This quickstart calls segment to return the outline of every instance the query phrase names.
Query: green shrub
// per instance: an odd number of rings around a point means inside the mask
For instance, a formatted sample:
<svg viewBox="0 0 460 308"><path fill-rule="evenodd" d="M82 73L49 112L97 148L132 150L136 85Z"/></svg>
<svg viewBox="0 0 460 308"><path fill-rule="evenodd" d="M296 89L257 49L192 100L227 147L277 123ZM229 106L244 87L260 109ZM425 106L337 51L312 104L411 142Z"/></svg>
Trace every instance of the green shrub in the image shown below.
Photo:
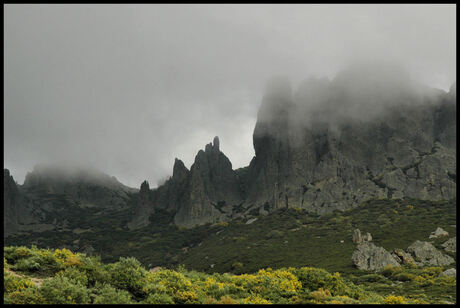
<svg viewBox="0 0 460 308"><path fill-rule="evenodd" d="M40 265L38 257L33 256L28 258L23 259L19 259L16 264L12 267L15 270L20 271L31 272L35 272L39 270L40 269Z"/></svg>
<svg viewBox="0 0 460 308"><path fill-rule="evenodd" d="M57 276L60 276L65 277L72 281L80 284L84 286L88 286L88 278L86 277L86 273L77 268L73 267L69 267L62 271L57 274Z"/></svg>
<svg viewBox="0 0 460 308"><path fill-rule="evenodd" d="M174 301L171 296L168 295L163 293L151 293L153 294L149 294L147 298L143 301L140 303L145 304L174 304Z"/></svg>
<svg viewBox="0 0 460 308"><path fill-rule="evenodd" d="M356 281L360 283L371 282L376 282L383 283L387 282L387 279L381 275L377 274L367 274L369 275L364 275L356 279Z"/></svg>
<svg viewBox="0 0 460 308"><path fill-rule="evenodd" d="M117 263L109 264L108 269L110 273L110 283L114 286L119 289L127 290L136 296L144 296L142 289L146 282L147 271L142 267L139 261L134 258L125 258L121 257Z"/></svg>
<svg viewBox="0 0 460 308"><path fill-rule="evenodd" d="M4 303L7 304L46 304L45 300L40 294L37 287L31 287L25 289L4 294Z"/></svg>
<svg viewBox="0 0 460 308"><path fill-rule="evenodd" d="M55 277L44 281L42 286L39 289L39 294L43 297L46 304L85 304L90 303L89 291L86 287L77 282L73 282L73 281L66 277L60 276Z"/></svg>
<svg viewBox="0 0 460 308"><path fill-rule="evenodd" d="M108 266L104 266L100 261L100 257L94 256L90 256L92 257L87 257L83 258L82 262L83 264L78 268L84 272L87 278L87 287L94 287L98 283L110 283L111 279L111 276L108 270L107 271Z"/></svg>
<svg viewBox="0 0 460 308"><path fill-rule="evenodd" d="M26 247L24 246L18 246L20 247L15 246L11 246L9 247L4 247L4 256L8 261L11 264L15 264L19 259L26 258L32 255L32 251Z"/></svg>
<svg viewBox="0 0 460 308"><path fill-rule="evenodd" d="M94 290L95 296L94 294L93 304L130 304L134 303L131 294L127 291L123 290L119 290L107 284L97 284Z"/></svg>
<svg viewBox="0 0 460 308"><path fill-rule="evenodd" d="M284 234L284 232L283 231L275 230L271 230L266 236L267 239L276 238L281 238Z"/></svg>
<svg viewBox="0 0 460 308"><path fill-rule="evenodd" d="M404 273L404 272L402 273L398 273L400 274L396 275L396 279L399 281L405 282L406 281L410 281L414 280L414 279L416 276L412 274L408 273Z"/></svg>
<svg viewBox="0 0 460 308"><path fill-rule="evenodd" d="M304 292L316 291L320 289L329 290L332 296L346 296L357 299L361 298L364 294L362 289L356 286L351 283L346 283L339 273L330 274L326 270L322 269L315 268L309 267L304 267L300 268L289 268L297 277L302 284L302 288Z"/></svg>

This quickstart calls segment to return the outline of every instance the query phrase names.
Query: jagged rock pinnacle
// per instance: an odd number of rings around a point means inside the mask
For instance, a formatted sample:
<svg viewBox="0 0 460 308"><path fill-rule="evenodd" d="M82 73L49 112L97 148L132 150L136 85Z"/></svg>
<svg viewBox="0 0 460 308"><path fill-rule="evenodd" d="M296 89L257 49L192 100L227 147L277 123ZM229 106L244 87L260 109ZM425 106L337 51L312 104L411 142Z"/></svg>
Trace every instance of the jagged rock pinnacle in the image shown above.
<svg viewBox="0 0 460 308"><path fill-rule="evenodd" d="M219 140L218 136L215 136L213 140L213 147L217 150L219 150Z"/></svg>
<svg viewBox="0 0 460 308"><path fill-rule="evenodd" d="M181 160L177 158L175 158L175 160L173 170L173 174L172 178L177 181L181 181L187 178L189 171Z"/></svg>
<svg viewBox="0 0 460 308"><path fill-rule="evenodd" d="M148 192L150 190L148 181L146 180L143 182L142 183L140 187L140 193L142 194Z"/></svg>

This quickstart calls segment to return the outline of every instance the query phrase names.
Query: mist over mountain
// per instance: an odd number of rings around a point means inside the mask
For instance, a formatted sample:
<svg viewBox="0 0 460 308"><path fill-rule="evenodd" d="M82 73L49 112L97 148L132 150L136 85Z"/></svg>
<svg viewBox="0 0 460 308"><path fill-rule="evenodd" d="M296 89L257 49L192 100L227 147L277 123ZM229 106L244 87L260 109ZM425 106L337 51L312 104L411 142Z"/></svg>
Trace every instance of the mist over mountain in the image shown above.
<svg viewBox="0 0 460 308"><path fill-rule="evenodd" d="M88 165L116 177L127 186L136 187L146 178L152 188L170 176L175 157L179 156L188 169L193 164L198 148L209 142L217 135L222 140L221 149L236 168L247 166L254 155L252 135L267 77L282 75L288 76L295 95L304 79L310 77L337 80L335 76L355 62L367 62L370 72L375 62L384 62L395 83L405 78L401 72L393 73L389 63L397 60L408 71L413 79L447 92L456 77L456 5L442 4L381 4L371 5L349 4L258 4L240 5L190 4L74 5L70 6L46 4L39 5L5 4L4 84L5 140L4 162L18 182L22 183L35 164L63 161ZM364 116L373 112L354 109L347 116Z"/></svg>
<svg viewBox="0 0 460 308"><path fill-rule="evenodd" d="M449 92L428 87L414 81L399 66L361 63L345 70L332 79L309 78L294 91L286 77L275 77L268 81L259 111L253 135L253 143L255 155L248 166L234 170L229 159L221 150L218 136L198 152L189 170L180 159L176 158L170 178L157 188L151 189L146 181L140 191L125 186L112 177L87 168L43 165L28 174L23 185L13 185L8 172L6 217L23 206L17 194L37 199L37 192L65 196L66 200L83 207L92 206L107 208L133 208L134 212L128 223L130 230L149 225L148 217L158 209L174 213L174 224L189 227L202 224L267 214L281 208L302 208L314 213L323 214L355 207L368 200L386 198L390 199L411 198L427 200L446 200L456 197L456 87L454 83ZM41 208L40 202L32 202L35 208Z"/></svg>

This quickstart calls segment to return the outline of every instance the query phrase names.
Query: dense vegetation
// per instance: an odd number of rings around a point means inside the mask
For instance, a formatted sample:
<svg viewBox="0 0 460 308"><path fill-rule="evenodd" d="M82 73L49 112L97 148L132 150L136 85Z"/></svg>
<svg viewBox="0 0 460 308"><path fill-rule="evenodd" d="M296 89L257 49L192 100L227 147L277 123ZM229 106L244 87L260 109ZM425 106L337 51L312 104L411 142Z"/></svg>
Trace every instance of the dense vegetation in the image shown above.
<svg viewBox="0 0 460 308"><path fill-rule="evenodd" d="M409 303L448 303L447 299L455 301L456 278L452 277L437 277L443 269L438 267L424 268L387 268L380 273L368 274L357 278L355 283L337 273L332 274L322 269L310 267L270 269L261 269L254 273L237 275L228 273L221 273L208 274L201 272L185 270L184 266L179 266L176 270L162 269L155 271L147 270L134 258L120 258L118 262L103 265L98 257L87 256L64 249L50 250L44 249L10 246L4 248L4 302L15 304L103 304L144 303L148 304L199 303L209 304L218 303L224 304L251 303L255 304L284 303ZM401 295L400 291L411 287L421 292ZM442 298L437 298L424 293L436 288ZM397 291L392 294L387 294L385 287ZM400 283L401 287L394 287L394 283Z"/></svg>

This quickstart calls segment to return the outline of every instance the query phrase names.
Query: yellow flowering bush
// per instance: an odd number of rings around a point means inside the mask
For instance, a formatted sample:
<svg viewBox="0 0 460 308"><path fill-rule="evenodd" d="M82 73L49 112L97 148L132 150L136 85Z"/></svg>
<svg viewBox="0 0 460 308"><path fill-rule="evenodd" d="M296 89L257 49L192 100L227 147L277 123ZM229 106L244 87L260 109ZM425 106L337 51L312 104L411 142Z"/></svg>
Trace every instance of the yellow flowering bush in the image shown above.
<svg viewBox="0 0 460 308"><path fill-rule="evenodd" d="M328 298L332 296L330 291L326 289L327 290L325 290L321 288L316 291L310 292L310 297L315 300L316 303L323 303Z"/></svg>
<svg viewBox="0 0 460 308"><path fill-rule="evenodd" d="M4 273L4 289L6 293L17 291L21 291L34 286L34 283L29 279L13 275L8 273Z"/></svg>
<svg viewBox="0 0 460 308"><path fill-rule="evenodd" d="M398 296L390 295L383 299L383 303L388 304L408 304L407 299L402 296Z"/></svg>
<svg viewBox="0 0 460 308"><path fill-rule="evenodd" d="M243 304L272 304L271 302L263 298L258 295L252 295L250 296L245 298L240 302Z"/></svg>
<svg viewBox="0 0 460 308"><path fill-rule="evenodd" d="M80 266L83 264L82 263L80 259L80 254L74 254L69 250L65 248L61 249L63 250L58 249L57 248L53 254L53 255L58 261L61 264L66 267L75 266Z"/></svg>
<svg viewBox="0 0 460 308"><path fill-rule="evenodd" d="M174 298L175 298L177 303L190 304L198 303L198 296L196 292L194 291L182 291L180 290L175 293Z"/></svg>

